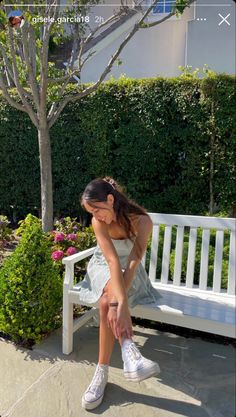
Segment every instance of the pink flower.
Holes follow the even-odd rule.
[[[69,256],[74,254],[77,253],[77,249],[74,247],[69,247],[66,252],[67,255]]]
[[[55,242],[59,242],[64,240],[65,238],[65,234],[62,232],[58,232],[55,234],[54,241]]]
[[[51,256],[51,257],[54,261],[58,261],[62,259],[64,256],[64,252],[61,250],[56,250],[58,251],[54,251]]]
[[[71,233],[67,235],[67,240],[75,241],[77,239],[77,235],[75,233]]]

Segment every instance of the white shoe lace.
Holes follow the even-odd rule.
[[[104,386],[103,381],[104,383],[105,374],[103,369],[99,367],[98,366],[93,377],[92,381],[87,390],[87,392],[90,392],[96,395],[98,392],[99,394],[101,393]]]
[[[130,344],[127,350],[128,355],[130,360],[133,362],[137,362],[141,357],[142,356],[138,349],[135,345],[135,344],[131,343],[133,344]]]

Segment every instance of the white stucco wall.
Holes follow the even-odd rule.
[[[206,0],[198,0],[196,10],[196,19],[188,23],[186,65],[191,65],[195,68],[197,67],[202,68],[206,64],[213,70],[217,72],[223,72],[231,74],[235,74],[235,2],[232,0],[221,0],[207,1],[207,7],[206,4]],[[222,20],[228,16],[227,21]]]
[[[128,77],[139,78],[161,76],[175,76],[180,73],[178,66],[190,65],[194,68],[201,68],[206,64],[212,69],[218,72],[235,73],[235,2],[231,0],[197,0],[196,4],[185,10],[180,19],[173,18],[150,29],[140,29],[125,47],[120,56],[122,62],[120,66],[115,65],[106,79],[112,77],[119,78],[123,73]],[[81,75],[81,82],[87,82],[96,81],[102,73],[110,58],[129,31],[127,31],[88,61],[83,68]],[[91,11],[91,21],[96,16],[108,17],[113,11],[114,7],[98,6]],[[229,21],[231,26],[223,22],[219,27],[220,18],[219,12],[223,17],[230,13]],[[202,18],[207,20],[200,20]]]
[[[187,10],[179,20],[175,18],[167,21],[159,25],[149,29],[140,29],[125,47],[120,56],[122,63],[120,66],[114,66],[107,79],[112,75],[117,79],[122,73],[129,77],[142,78],[140,77],[171,76],[179,74],[178,65],[184,66],[185,61],[186,23],[193,18],[193,8]],[[100,52],[86,63],[82,72],[81,77],[82,82],[96,81],[113,53],[114,53],[124,38],[129,32],[128,30],[110,45]]]

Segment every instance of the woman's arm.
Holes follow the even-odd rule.
[[[111,327],[115,337],[121,341],[122,335],[126,335],[128,338],[132,337],[133,332],[132,329],[132,323],[128,306],[128,302],[126,290],[125,288],[123,275],[117,253],[110,237],[108,233],[108,229],[106,224],[98,221],[93,217],[92,222],[93,228],[99,245],[109,266],[111,276],[110,281],[112,289],[112,299],[109,300],[109,302],[116,301],[118,302],[117,310],[115,315],[113,314],[108,315],[108,322]]]
[[[153,223],[148,215],[144,215],[140,217],[140,218],[136,228],[137,233],[134,245],[128,258],[127,266],[123,274],[125,286],[126,291],[128,291],[132,284],[136,269],[141,262],[147,246],[149,236],[152,230]]]
[[[99,245],[101,249],[108,264],[111,276],[111,282],[114,295],[118,303],[123,303],[127,301],[127,297],[124,282],[123,275],[120,264],[119,258],[116,251],[111,239],[108,233],[108,229],[106,224],[97,220],[94,217],[92,220],[92,225]]]

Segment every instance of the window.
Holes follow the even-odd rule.
[[[160,0],[162,1],[158,1],[158,2],[153,9],[152,13],[154,14],[158,14],[169,13],[171,12],[174,4],[175,4],[175,0]]]

